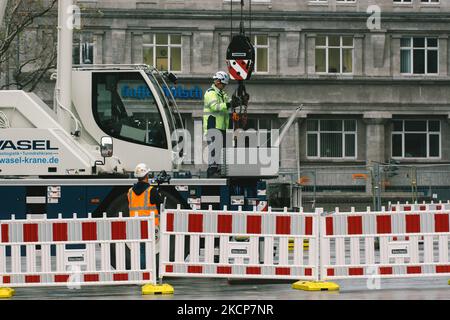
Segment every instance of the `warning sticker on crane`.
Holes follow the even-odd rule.
[[[250,60],[242,60],[238,59],[240,60],[228,60],[228,68],[230,76],[233,80],[246,80],[251,70],[251,67]]]

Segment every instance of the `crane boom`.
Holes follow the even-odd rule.
[[[68,133],[71,129],[71,118],[70,118],[72,106],[71,96],[72,96],[71,88],[72,84],[72,57],[73,25],[69,25],[73,18],[73,0],[59,0],[58,8],[59,12],[58,17],[58,25],[57,70],[57,82],[55,90],[57,116],[60,123]]]

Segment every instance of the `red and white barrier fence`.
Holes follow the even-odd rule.
[[[449,244],[450,238],[449,210],[443,211],[431,211],[347,212],[343,213],[339,212],[322,217],[320,233],[321,245],[320,255],[321,275],[322,280],[375,276],[384,277],[450,276]]]
[[[15,220],[14,215],[11,220],[0,221],[0,286],[22,287],[37,286],[113,285],[124,284],[156,283],[155,250],[155,238],[154,217],[136,218],[124,218],[120,215],[116,218],[96,218],[78,219],[75,214],[73,219],[47,219],[44,215],[42,219]]]
[[[261,211],[248,212],[242,211],[228,211],[226,207],[222,210],[196,210],[170,209],[163,210],[161,225],[161,242],[160,273],[162,277],[199,277],[232,278],[306,279],[318,279],[318,215],[313,213],[285,212]],[[309,247],[304,251],[304,241],[309,241]],[[288,247],[291,240],[291,251]]]
[[[389,202],[388,206],[388,210],[393,211],[422,211],[445,210],[450,210],[450,201],[444,202],[440,201],[436,203],[432,202],[430,203],[426,203],[425,201],[421,203],[416,202],[412,203],[411,204],[407,202],[405,203],[399,203],[401,202],[393,203]]]
[[[450,276],[449,243],[450,239],[449,210],[441,211],[418,211],[342,212],[337,211],[330,214],[324,214],[320,208],[315,213],[293,212],[262,212],[258,211],[250,212],[221,210],[213,211],[181,210],[163,209],[161,231],[161,257],[160,264],[161,276],[231,278],[253,278],[319,280],[342,279],[348,278],[391,277]],[[289,239],[294,242],[294,251],[287,250]],[[309,240],[309,247],[305,252],[303,244],[305,240]]]
[[[205,277],[216,278],[322,280],[377,277],[403,277],[450,276],[450,210],[423,210],[419,209],[388,211],[342,212],[324,213],[322,209],[316,209],[314,213],[265,211],[229,211],[226,207],[222,210],[205,210],[161,209],[159,277]],[[103,285],[155,283],[157,279],[156,264],[156,234],[154,217],[112,218],[96,218],[78,219],[75,215],[72,219],[33,219],[0,221],[0,287]]]

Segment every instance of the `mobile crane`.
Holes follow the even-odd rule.
[[[71,19],[73,0],[59,0],[58,43],[58,56],[54,108],[49,107],[34,93],[15,90],[0,91],[0,203],[0,219],[7,219],[13,214],[22,219],[26,214],[33,215],[47,214],[48,218],[55,218],[60,213],[65,217],[71,217],[75,211],[81,218],[91,213],[94,217],[106,212],[110,217],[120,212],[128,215],[127,191],[134,182],[132,172],[138,163],[145,162],[154,172],[167,171],[173,178],[160,185],[160,192],[166,200],[166,208],[173,208],[179,204],[185,208],[221,208],[226,205],[233,210],[240,206],[245,210],[251,210],[255,205],[261,208],[267,207],[265,179],[278,175],[278,146],[296,115],[296,111],[272,147],[268,148],[275,160],[271,170],[263,170],[262,165],[227,165],[226,175],[217,179],[193,178],[190,172],[179,170],[173,162],[177,149],[178,137],[171,139],[173,133],[182,128],[182,121],[173,95],[167,96],[163,89],[176,79],[174,75],[161,72],[148,65],[96,65],[72,66],[72,29],[65,23]],[[133,90],[141,99],[135,99],[128,91]],[[239,86],[241,93],[245,93],[242,80]]]

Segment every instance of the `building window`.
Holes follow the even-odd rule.
[[[259,147],[271,147],[271,137],[272,139],[271,130],[275,128],[271,119],[267,118],[259,118],[252,116],[250,116],[247,121],[247,125],[245,126],[244,130],[256,130],[258,134],[257,137],[257,142]],[[233,129],[238,129],[233,124]]]
[[[413,1],[409,0],[393,0],[394,3],[410,3]]]
[[[143,51],[144,63],[153,66],[162,71],[181,72],[182,70],[182,42],[181,35],[167,34],[145,34],[144,37]]]
[[[353,53],[354,45],[352,36],[317,36],[316,41],[315,57],[316,59],[316,73],[333,73],[350,74],[353,70]]]
[[[357,154],[356,149],[356,145],[357,127],[356,120],[307,120],[307,141],[306,145],[307,151],[307,157],[316,158],[348,158],[355,159]]]
[[[354,3],[357,1],[355,0],[336,0],[337,3]]]
[[[253,40],[253,44],[255,48],[255,73],[267,73],[269,70],[269,47],[268,36],[266,35],[255,35],[252,40]]]
[[[78,35],[74,35],[73,54],[73,64],[76,65],[90,64],[94,64],[94,45],[93,38],[92,34],[88,33],[82,33]]]
[[[439,61],[438,52],[438,38],[410,37],[405,37],[401,39],[401,73],[408,74],[438,74],[438,59]]]
[[[432,4],[435,3],[433,4],[438,3],[441,1],[437,0],[421,0],[421,3],[428,3]]]
[[[394,120],[392,123],[392,158],[440,158],[440,120]]]

